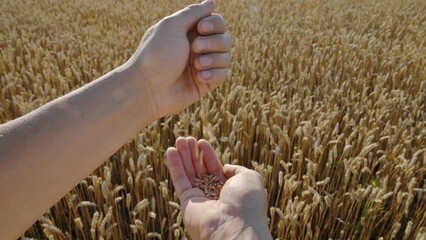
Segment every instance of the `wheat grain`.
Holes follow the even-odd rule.
[[[196,178],[195,183],[196,187],[197,187],[203,191],[204,195],[208,198],[212,200],[217,200],[219,199],[221,190],[224,184],[217,176],[213,175],[204,175],[200,177],[202,178]],[[202,156],[202,152],[201,150],[200,156]]]

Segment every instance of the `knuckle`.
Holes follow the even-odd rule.
[[[226,29],[226,25],[225,22],[222,16],[218,14],[216,14],[215,16],[214,14],[215,23],[216,21],[218,25],[221,26],[221,30],[226,31],[227,27]]]
[[[253,176],[254,177],[262,181],[263,181],[263,176],[258,172],[254,170],[250,170],[250,172]]]
[[[219,14],[217,13],[213,13],[211,17],[216,20],[220,20],[223,21],[223,17]]]
[[[164,26],[170,26],[173,22],[173,20],[171,16],[168,16],[164,18],[159,22],[159,25]]]
[[[190,5],[184,8],[179,12],[181,16],[182,15],[187,15],[188,13],[189,12],[194,10],[194,5]]]
[[[195,4],[191,4],[193,5],[190,5],[184,8],[175,14],[177,14],[179,16],[185,17],[190,15],[191,13],[192,12],[197,11],[198,6]]]
[[[213,19],[213,20],[221,22],[224,22],[224,20],[222,16],[222,15],[215,13],[210,17]]]
[[[185,8],[185,10],[192,11],[197,9],[198,7],[198,5],[194,4],[192,4],[188,6]]]

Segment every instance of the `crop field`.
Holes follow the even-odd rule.
[[[53,239],[188,239],[182,220],[178,198],[174,192],[164,160],[164,152],[180,135],[204,138],[211,142],[223,163],[235,163],[254,169],[263,175],[268,198],[268,223],[274,239],[426,239],[426,0],[330,0],[217,0],[217,12],[224,16],[233,39],[232,60],[227,81],[219,88],[178,115],[163,118],[146,127],[51,208],[24,234],[21,238]],[[1,0],[0,8],[0,124],[14,119],[97,78],[125,62],[133,53],[147,28],[162,18],[193,2],[184,0],[99,1]]]

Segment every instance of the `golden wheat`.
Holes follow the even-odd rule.
[[[177,137],[190,135],[210,141],[222,162],[243,165],[254,169],[264,176],[269,206],[269,225],[274,239],[371,239],[426,239],[426,14],[426,2],[421,0],[396,1],[353,0],[333,1],[254,0],[228,1],[217,0],[218,12],[224,16],[233,39],[232,64],[228,81],[220,88],[177,116],[162,118],[147,127],[69,193],[34,224],[23,236],[46,239],[181,239],[187,237],[178,203],[164,161],[164,149],[173,145]],[[131,56],[147,28],[165,16],[189,4],[190,0],[168,1],[54,1],[43,0],[35,2],[4,0],[0,7],[0,122],[7,122],[81,86],[122,64]]]

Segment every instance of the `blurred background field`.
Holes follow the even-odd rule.
[[[223,163],[237,163],[255,169],[264,176],[269,201],[268,220],[273,237],[279,239],[426,239],[426,2],[422,0],[344,0],[340,1],[296,0],[217,0],[217,12],[224,16],[233,39],[232,62],[227,83],[177,116],[165,117],[145,128],[48,211],[25,233],[25,237],[43,239],[187,239],[178,203],[164,163],[164,151],[181,135],[208,139],[216,149]],[[125,62],[132,54],[147,28],[165,16],[191,3],[183,0],[133,1],[48,1],[2,0],[0,6],[0,124],[16,118],[93,80]]]

